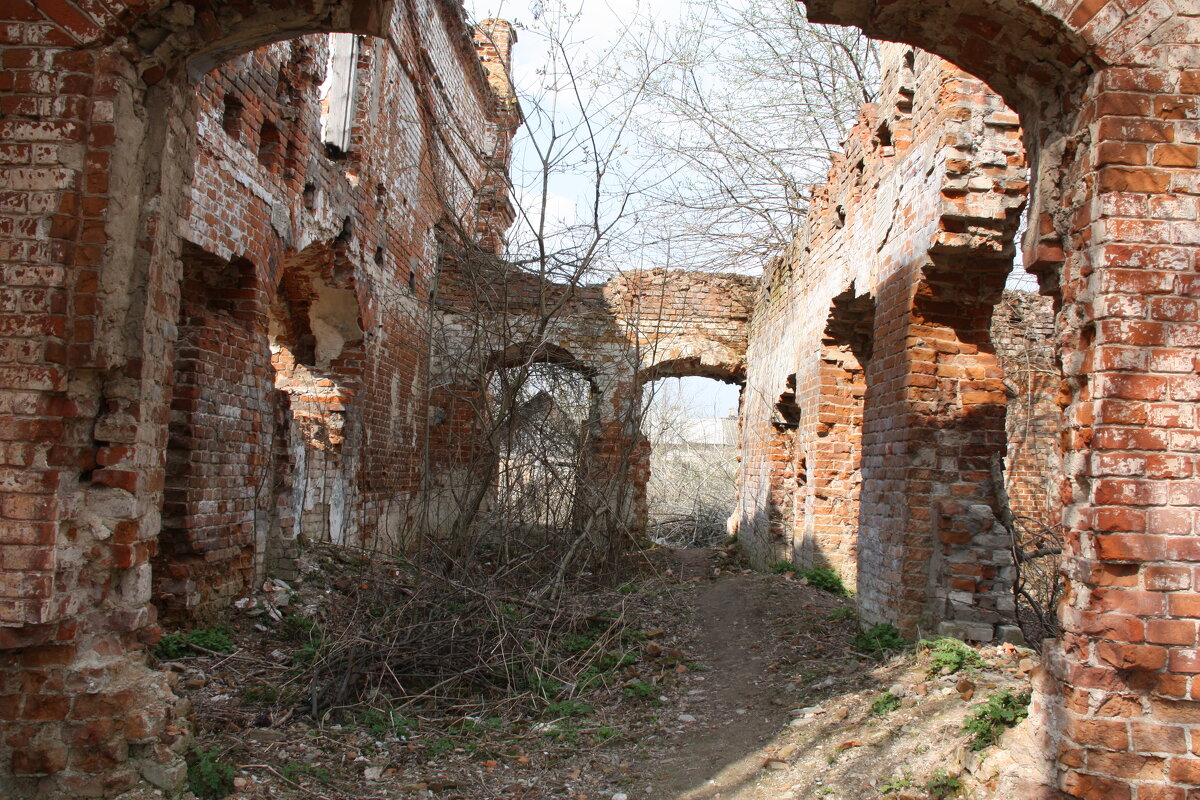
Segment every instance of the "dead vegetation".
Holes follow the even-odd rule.
[[[983,699],[1002,688],[1022,688],[1030,666],[1015,649],[951,647],[869,652],[856,645],[857,621],[847,600],[787,576],[752,574],[733,559],[733,550],[642,553],[625,564],[624,581],[613,586],[584,585],[560,602],[530,601],[518,573],[457,574],[449,560],[434,568],[325,545],[306,554],[301,583],[292,587],[270,580],[263,591],[239,602],[225,641],[209,632],[178,637],[168,667],[195,708],[198,728],[189,774],[198,797],[269,798],[419,798],[445,800],[690,797],[685,786],[732,780],[725,797],[751,797],[757,787],[776,787],[782,797],[889,797],[887,786],[931,778],[939,766],[966,745],[962,720]]]
[[[610,588],[582,585],[558,601],[531,601],[520,570],[494,569],[484,560],[474,573],[460,573],[448,558],[435,566],[384,558],[324,545],[306,556],[303,580],[297,588],[270,580],[256,599],[240,601],[228,654],[186,642],[212,642],[211,637],[191,635],[180,640],[167,664],[195,704],[199,728],[192,773],[214,764],[236,765],[239,777],[221,790],[192,786],[199,796],[276,797],[384,797],[399,789],[413,793],[456,789],[446,797],[561,797],[540,771],[576,757],[619,746],[637,734],[637,716],[676,688],[679,676],[698,666],[674,645],[664,629],[675,585],[652,558],[629,567],[629,581]],[[495,786],[490,774],[502,763],[511,769],[537,771],[539,789]],[[363,788],[388,785],[377,794]]]

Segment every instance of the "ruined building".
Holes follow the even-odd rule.
[[[533,359],[574,369],[594,387],[590,469],[616,480],[583,482],[608,512],[599,530],[638,528],[647,460],[633,411],[647,379],[698,374],[744,384],[738,536],[751,558],[833,566],[857,584],[862,615],[912,634],[940,629],[979,639],[1010,635],[1014,570],[1000,501],[1062,530],[1068,589],[1034,704],[1051,762],[1044,777],[1072,797],[1188,800],[1200,794],[1200,376],[1200,232],[1200,16],[1185,0],[805,0],[813,21],[845,23],[892,42],[880,101],[864,110],[793,245],[769,266],[763,281],[652,270],[577,289],[506,271],[503,282],[471,283],[461,252],[495,257],[513,213],[502,178],[521,113],[505,78],[514,32],[496,20],[472,29],[451,0],[13,1],[0,8],[0,270],[0,795],[110,797],[139,782],[178,786],[181,715],[166,677],[147,665],[159,622],[209,620],[265,574],[289,575],[300,538],[411,550],[438,533],[470,485],[471,428],[461,413],[482,372]],[[1045,299],[1004,293],[1016,247]],[[498,316],[530,337],[491,342],[480,320]],[[547,297],[563,312],[540,326]]]

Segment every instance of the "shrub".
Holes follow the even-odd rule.
[[[771,572],[776,574],[799,573],[800,569],[794,562],[786,560],[783,560],[772,563],[770,567]]]
[[[856,635],[852,641],[853,646],[869,654],[879,655],[905,648],[907,644],[895,627],[889,623],[880,623]]]
[[[901,704],[900,698],[889,692],[885,692],[873,701],[870,708],[870,714],[877,716],[884,716],[898,709]]]
[[[189,789],[201,800],[219,800],[233,792],[234,767],[219,760],[219,751],[215,748],[208,750],[193,748],[187,760],[187,780]]]
[[[1014,695],[1010,689],[992,695],[965,719],[963,726],[964,731],[974,734],[969,749],[976,751],[981,750],[995,743],[1003,731],[1016,725],[1027,717],[1031,694],[1028,690]]]
[[[965,643],[949,636],[932,641],[923,639],[918,645],[929,648],[931,655],[931,659],[928,676],[932,677],[939,674],[951,674],[966,669],[982,667],[983,662],[978,652]]]

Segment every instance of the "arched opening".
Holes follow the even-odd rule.
[[[575,522],[583,511],[575,506],[580,494],[581,463],[587,456],[597,414],[597,386],[587,375],[566,365],[548,361],[521,368],[498,368],[490,374],[488,392],[490,421],[499,428],[494,497],[490,505],[488,527],[498,536],[498,546],[511,551],[515,539],[529,546],[555,538]]]
[[[1137,602],[1151,586],[1169,596],[1175,585],[1157,577],[1189,569],[1196,553],[1173,546],[1179,504],[1195,507],[1195,479],[1173,468],[1171,430],[1183,397],[1190,415],[1196,394],[1171,395],[1171,363],[1194,363],[1196,338],[1179,333],[1172,313],[1153,314],[1145,293],[1174,306],[1184,288],[1166,274],[1172,255],[1147,211],[1180,184],[1194,180],[1195,154],[1189,151],[1183,173],[1167,167],[1180,129],[1152,109],[1152,94],[1182,86],[1177,68],[1196,39],[1195,27],[1177,18],[1179,4],[1149,8],[1108,3],[981,2],[927,3],[912,0],[888,3],[805,0],[814,20],[857,25],[872,35],[925,47],[985,80],[1020,114],[1033,171],[1031,225],[1025,239],[1026,266],[1057,302],[1053,358],[1063,366],[1058,400],[1062,425],[1065,572],[1072,582],[1057,609],[1065,629],[1047,662],[1054,679],[1040,682],[1033,704],[1047,737],[1042,747],[1058,761],[1040,776],[1024,775],[1023,794],[1059,791],[1075,797],[1127,797],[1146,791],[1181,794],[1194,765],[1178,762],[1149,776],[1121,767],[1127,763],[1160,763],[1144,736],[1107,737],[1108,730],[1158,730],[1171,721],[1175,706],[1164,700],[1191,678],[1191,650],[1179,651],[1170,636],[1149,633],[1155,615],[1172,612],[1170,598],[1157,594],[1148,607]],[[955,583],[970,595],[1001,573],[959,563]],[[980,420],[980,439],[994,438],[996,398],[979,396],[969,420]],[[938,527],[956,537],[988,536],[989,520],[978,518],[976,532],[953,531],[955,523],[939,512]],[[981,349],[945,359],[948,366],[961,357],[985,367],[986,395],[994,394]],[[1022,460],[1009,429],[1009,468],[1018,471]],[[1165,418],[1137,413],[1165,401],[1173,407]],[[1004,445],[983,444],[972,458],[1002,450]],[[950,447],[946,461],[962,463],[964,452]],[[944,314],[927,307],[919,311],[931,323]],[[1187,648],[1195,643],[1190,623],[1185,623]],[[969,314],[975,297],[959,304]],[[1038,776],[1052,788],[1034,787]]]
[[[589,551],[597,537],[588,535],[597,506],[593,502],[611,476],[596,466],[600,393],[594,371],[561,346],[548,343],[511,345],[480,359],[469,353],[479,342],[467,336],[466,352],[447,357],[433,401],[437,407],[428,434],[429,469],[424,477],[418,528],[422,547],[447,554],[459,564],[491,570],[512,568],[536,581],[553,575],[556,560],[588,562],[595,555]]]
[[[739,386],[703,376],[657,378],[643,384],[641,433],[649,446],[645,501],[647,535],[654,543],[674,547],[713,547],[725,541],[729,535],[728,518],[735,505]]]

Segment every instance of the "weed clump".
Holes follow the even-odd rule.
[[[624,692],[627,697],[634,699],[648,699],[654,697],[658,691],[654,685],[642,680],[635,680],[624,687]]]
[[[811,585],[821,590],[826,591],[840,597],[848,597],[849,593],[836,571],[827,567],[814,567],[799,573],[800,577],[804,578]]]
[[[937,769],[924,784],[925,790],[931,800],[948,800],[961,794],[963,786],[960,778],[950,774],[944,769]]]
[[[202,800],[220,800],[233,792],[234,767],[220,760],[220,752],[215,748],[208,750],[193,747],[187,759],[187,781],[189,790]]]
[[[898,651],[907,647],[907,643],[900,634],[898,629],[889,623],[881,623],[857,634],[852,640],[852,644],[855,648],[872,655],[881,656],[893,651]]]
[[[408,738],[410,729],[415,725],[414,721],[392,711],[386,711],[370,708],[359,715],[358,721],[374,737],[380,739],[391,737],[402,739]]]
[[[810,585],[840,597],[848,597],[850,593],[845,586],[837,572],[831,568],[825,567],[815,567],[804,569],[792,561],[782,560],[772,564],[770,568],[774,574],[786,574],[791,573],[803,579]]]
[[[232,652],[233,648],[230,629],[225,625],[219,625],[210,629],[196,629],[185,632],[176,632],[164,635],[157,644],[155,652],[160,659],[168,660],[175,659],[194,653],[211,652],[226,654]]]
[[[573,717],[588,716],[595,713],[595,708],[589,705],[576,700],[565,700],[549,704],[545,710],[546,715],[552,717]]]
[[[900,698],[890,692],[885,692],[871,703],[870,710],[870,714],[874,716],[885,716],[900,708],[901,702]]]
[[[917,646],[928,648],[931,654],[930,666],[928,672],[929,677],[956,673],[968,669],[983,667],[983,661],[978,652],[962,641],[951,637],[944,637],[936,640],[921,640]]]
[[[1031,697],[1031,692],[1027,691],[1015,694],[1009,688],[1001,692],[991,695],[988,700],[968,716],[962,725],[964,730],[974,735],[969,745],[971,750],[979,751],[995,743],[999,737],[1005,730],[1014,726],[1026,718]]]
[[[857,619],[857,613],[854,608],[846,607],[833,610],[826,618],[827,621],[837,622],[842,621],[848,621]]]

